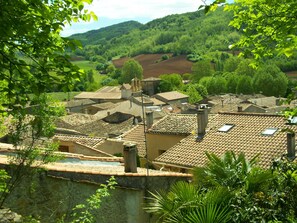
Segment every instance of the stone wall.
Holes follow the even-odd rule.
[[[32,215],[35,217],[40,217],[40,222],[55,222],[64,215],[69,215],[73,207],[77,204],[83,203],[87,198],[95,192],[99,184],[104,182],[111,176],[107,175],[98,175],[73,173],[53,171],[49,171],[44,173],[40,173],[23,180],[18,188],[10,196],[6,205],[14,211],[24,216]],[[182,177],[173,177],[159,176],[155,177],[115,176],[118,186],[116,189],[111,191],[111,196],[104,198],[101,208],[96,213],[96,222],[105,223],[134,223],[155,222],[143,209],[146,199],[149,195],[148,191],[154,191],[158,189],[168,189],[171,184],[179,180],[185,180],[188,178]]]

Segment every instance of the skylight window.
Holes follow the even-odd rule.
[[[234,126],[234,124],[225,124],[217,130],[220,132],[227,132],[231,130]]]
[[[275,132],[279,129],[277,128],[269,128],[265,129],[262,133],[262,135],[269,136],[271,136],[275,134]]]
[[[296,125],[297,123],[297,116],[293,116],[295,117],[290,117],[289,119],[289,123],[292,124]]]

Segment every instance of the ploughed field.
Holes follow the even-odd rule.
[[[180,74],[191,73],[191,68],[193,63],[189,61],[186,59],[186,55],[181,55],[173,57],[170,57],[173,55],[167,54],[170,58],[166,60],[162,60],[162,56],[165,54],[142,54],[134,57],[132,58],[136,60],[137,61],[142,65],[144,74],[144,78],[153,77],[158,77],[162,74],[169,74],[176,73]],[[131,58],[126,57],[118,59],[114,60],[113,59],[113,63],[118,69],[122,67],[125,61],[129,60]]]
[[[296,80],[297,78],[297,71],[289,71],[291,72],[286,72],[287,75],[289,77],[287,78],[294,79]]]

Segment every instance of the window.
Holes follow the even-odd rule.
[[[293,124],[296,125],[297,123],[297,118],[295,115],[294,117],[290,117],[288,121],[289,121],[289,124]]]
[[[275,134],[275,132],[279,129],[277,128],[269,128],[265,129],[262,133],[262,135],[269,136],[271,136]]]
[[[60,145],[58,150],[62,152],[69,152],[69,146]]]
[[[227,132],[231,130],[234,126],[234,124],[225,124],[220,128],[217,130],[220,132]]]

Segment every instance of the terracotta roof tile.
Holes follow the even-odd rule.
[[[144,130],[144,125],[140,124],[139,124],[124,134],[122,135],[122,139],[126,141],[131,141],[136,143],[137,145],[138,155],[141,157],[145,157],[146,155],[145,141]]]
[[[56,134],[53,138],[54,140],[61,141],[69,141],[77,143],[91,148],[95,148],[99,145],[104,142],[104,139],[102,138],[98,138],[83,136],[66,135],[60,134]]]
[[[171,114],[164,117],[157,122],[149,129],[149,133],[166,134],[180,134],[187,135],[197,128],[197,117],[196,115],[184,114]]]
[[[150,133],[161,134],[167,134],[184,135],[188,135],[192,133],[192,132],[196,132],[197,128],[197,115],[195,114],[169,114],[158,121],[150,128],[148,132]],[[215,115],[209,115],[209,120],[211,120],[214,116]]]
[[[292,125],[287,126],[283,116],[260,114],[228,113],[220,113],[211,120],[210,120],[207,128],[207,132],[203,139],[196,141],[196,136],[190,135],[179,143],[168,150],[160,156],[155,159],[155,162],[160,163],[185,167],[190,167],[201,166],[205,164],[207,160],[205,153],[206,151],[217,154],[219,157],[227,151],[233,150],[236,153],[244,152],[247,158],[251,158],[260,153],[259,165],[266,167],[270,165],[273,158],[277,158],[287,153],[286,136],[286,132],[282,132],[281,129],[290,127],[293,131],[297,132],[297,126]],[[229,132],[218,132],[218,129],[226,123],[235,125]],[[278,128],[277,132],[271,136],[265,136],[261,133],[267,128]]]
[[[156,97],[160,100],[167,100],[165,101],[177,100],[182,99],[190,97],[189,96],[176,91],[170,91],[172,92],[167,92],[156,94],[155,97]]]

